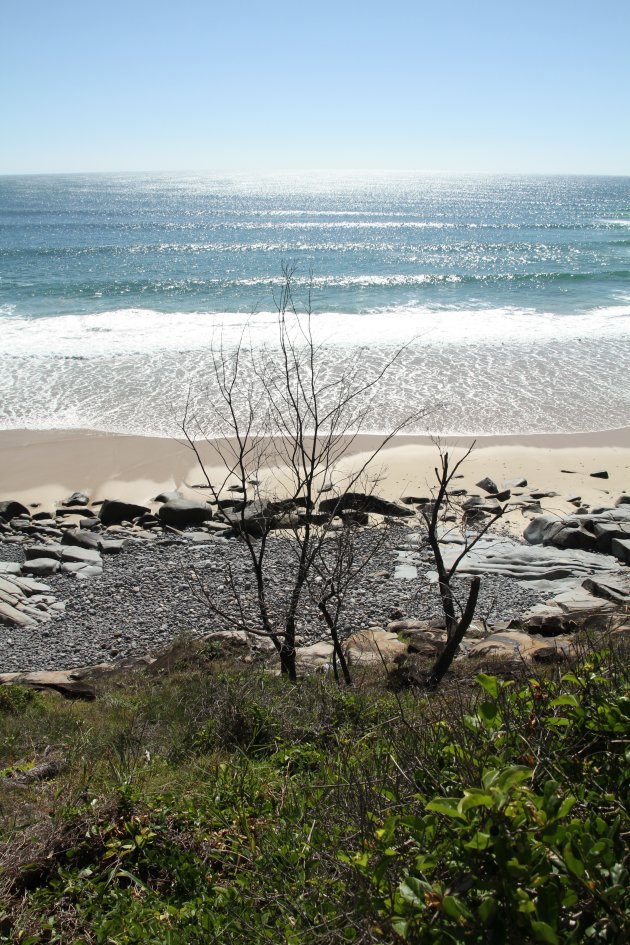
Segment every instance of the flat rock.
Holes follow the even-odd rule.
[[[91,549],[70,546],[63,549],[62,562],[80,562],[84,564],[95,565],[102,565],[102,558],[98,551]]]
[[[212,518],[212,511],[206,504],[192,500],[178,499],[168,501],[158,509],[158,517],[162,523],[178,528],[200,525]]]
[[[574,645],[571,637],[554,637],[552,641],[548,638],[515,630],[509,630],[492,634],[484,639],[471,644],[468,651],[468,657],[520,658],[529,661],[561,661],[574,654]]]
[[[62,501],[62,506],[84,506],[88,505],[89,501],[89,497],[85,494],[79,491],[75,491],[66,499]]]
[[[415,515],[411,509],[393,503],[374,495],[348,492],[337,498],[320,500],[319,511],[340,515],[342,511],[359,511],[393,517],[409,517]]]
[[[594,478],[607,479],[609,478],[609,473],[605,470],[600,470],[591,473],[590,476]]]
[[[497,494],[499,491],[499,489],[495,482],[489,477],[485,477],[476,484],[477,487],[482,489],[486,492],[490,494]]]
[[[7,602],[0,601],[0,623],[24,627],[37,626],[36,620]]]
[[[41,557],[26,561],[23,566],[23,572],[43,576],[52,574],[59,570],[59,560],[51,557]]]

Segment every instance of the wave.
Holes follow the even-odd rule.
[[[201,351],[219,340],[226,346],[237,344],[242,338],[248,346],[273,344],[277,336],[277,313],[268,311],[255,314],[226,312],[180,312],[168,313],[142,308],[125,308],[84,315],[47,316],[31,319],[10,311],[3,313],[0,337],[0,358],[27,356],[45,359],[71,357],[94,358],[135,353]],[[362,346],[414,344],[442,346],[480,344],[496,347],[532,343],[542,346],[552,340],[623,338],[630,336],[630,298],[615,305],[593,309],[578,315],[561,315],[516,307],[478,308],[430,308],[416,305],[377,309],[363,314],[328,312],[312,315],[311,324],[316,343],[341,347],[356,346],[359,338]]]

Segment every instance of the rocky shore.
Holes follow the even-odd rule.
[[[286,595],[286,574],[295,562],[290,530],[299,526],[303,510],[273,503],[247,502],[237,495],[213,505],[172,493],[162,494],[143,506],[116,500],[91,503],[89,495],[74,493],[53,509],[29,508],[11,499],[0,501],[0,673],[60,670],[138,658],[152,658],[182,636],[204,637],[240,631],[216,614],[229,608],[228,571],[238,585],[245,605],[254,605],[254,586],[246,546],[239,534],[246,527],[254,536],[261,521],[273,521],[265,567],[279,609]],[[503,502],[524,516],[525,540],[505,534],[485,537],[462,561],[454,587],[463,600],[470,577],[483,574],[476,620],[462,648],[462,656],[475,652],[529,652],[542,634],[567,648],[567,635],[577,630],[580,618],[625,613],[629,602],[630,504],[623,494],[615,506],[590,509],[580,506],[572,516],[540,514],[544,491],[529,489],[524,479],[498,485],[486,477],[475,492],[458,489],[464,531],[450,526],[441,536],[446,560],[459,556],[470,523],[477,528]],[[346,497],[328,524],[334,533],[352,515],[357,553],[372,552],[371,563],[349,595],[341,628],[342,637],[351,640],[367,630],[386,634],[412,632],[439,646],[441,609],[422,511],[428,499],[411,495],[398,505],[372,496],[359,513],[353,506],[360,500]],[[299,614],[297,641],[304,664],[311,652],[317,665],[327,661],[327,633],[314,604],[306,596]],[[248,660],[266,655],[269,641],[254,638],[244,641]],[[323,499],[318,513],[325,518],[332,511],[331,500]]]

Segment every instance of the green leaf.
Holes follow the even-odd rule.
[[[481,806],[491,809],[496,806],[496,801],[493,795],[481,789],[468,789],[465,793],[464,797],[459,801],[458,809],[463,813],[473,808]]]
[[[568,795],[563,801],[558,811],[557,816],[558,818],[562,818],[568,815],[574,806],[577,802],[577,798],[572,795]]]
[[[484,850],[488,847],[490,840],[490,834],[479,831],[464,845],[467,849],[480,850]]]
[[[478,908],[479,919],[486,925],[494,916],[497,910],[497,901],[491,897],[486,897],[480,904]]]
[[[488,723],[494,723],[500,716],[500,712],[496,702],[485,701],[479,705],[477,711],[483,720]]]
[[[567,843],[563,850],[563,857],[569,871],[581,878],[585,876],[585,868],[583,863],[573,853],[570,843]]]
[[[466,817],[458,808],[460,801],[456,798],[435,798],[425,806],[427,810],[442,814],[451,817],[466,821]]]
[[[499,772],[496,782],[496,786],[501,790],[505,790],[522,783],[533,776],[533,770],[527,766],[514,765],[506,768]]]
[[[565,706],[579,707],[580,704],[577,698],[572,694],[564,694],[554,699],[550,702],[550,706],[554,707],[567,705]]]
[[[425,901],[424,894],[429,887],[416,877],[410,876],[398,886],[398,891],[403,900],[417,908],[424,907]]]
[[[531,920],[531,925],[536,937],[537,941],[547,943],[550,945],[559,945],[559,938],[552,928],[547,923],[536,920]]]
[[[497,677],[488,675],[480,672],[475,678],[475,680],[494,700],[498,697],[500,685]]]

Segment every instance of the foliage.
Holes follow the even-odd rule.
[[[92,705],[45,700],[38,716],[0,715],[5,761],[15,767],[50,744],[68,763],[55,779],[0,797],[0,942],[45,945],[190,945],[213,943],[435,943],[626,942],[628,930],[627,788],[629,699],[624,668],[606,653],[559,679],[540,677],[509,683],[481,672],[468,690],[462,682],[421,701],[371,685],[342,691],[328,681],[309,679],[288,691],[285,681],[261,674],[190,668],[154,679],[135,676],[109,683]]]

